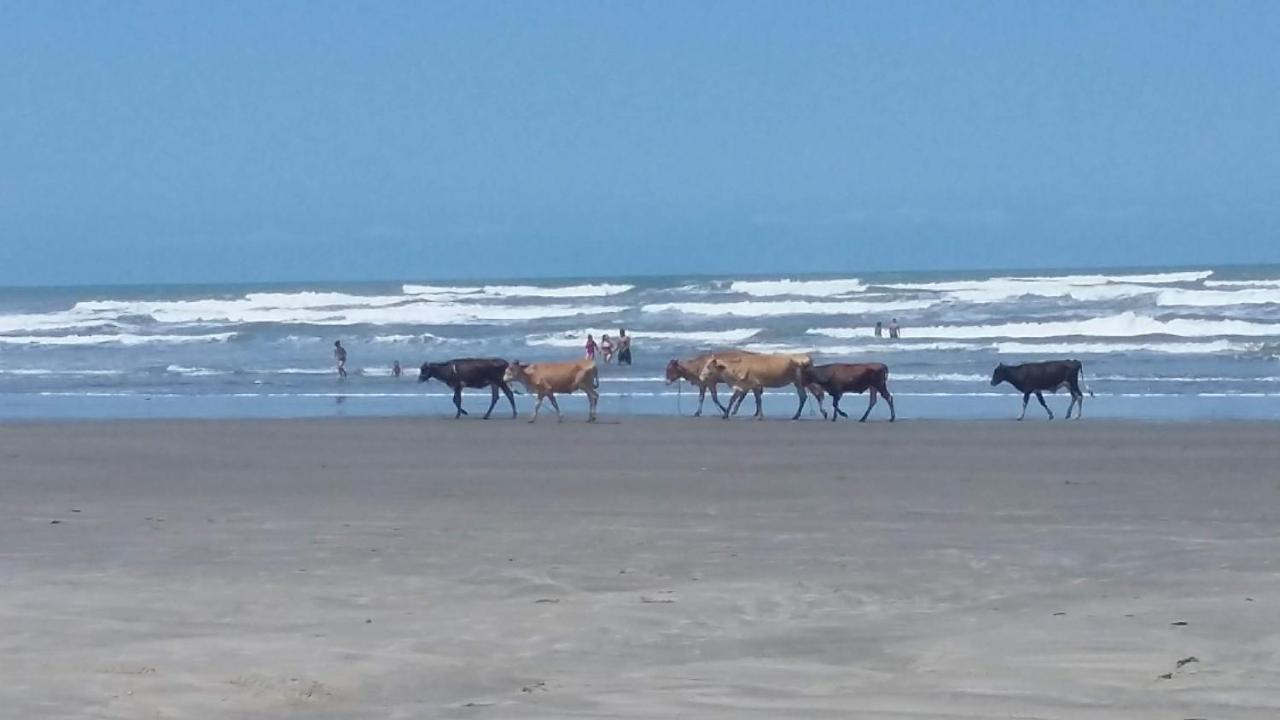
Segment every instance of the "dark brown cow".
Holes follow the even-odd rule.
[[[1039,402],[1048,414],[1050,421],[1055,417],[1042,396],[1043,391],[1055,392],[1064,387],[1068,387],[1072,397],[1065,417],[1070,420],[1072,410],[1078,407],[1077,420],[1082,416],[1083,396],[1078,382],[1083,373],[1081,361],[1075,360],[1061,360],[1029,363],[1010,366],[999,364],[992,374],[991,385],[996,386],[1003,382],[1008,382],[1023,394],[1022,411],[1016,420],[1023,421],[1030,396],[1034,394]]]
[[[832,397],[833,412],[830,417],[833,422],[840,416],[849,417],[839,406],[842,394],[849,393],[859,394],[869,389],[869,404],[859,422],[865,422],[877,400],[877,396],[883,396],[891,409],[890,423],[897,419],[893,398],[887,387],[888,370],[886,365],[879,363],[835,363],[806,367],[803,371],[803,381],[807,387],[819,386]]]
[[[489,418],[498,400],[499,391],[505,394],[511,406],[513,419],[517,415],[512,391],[504,377],[509,362],[499,358],[459,358],[439,363],[426,362],[421,366],[419,382],[424,382],[432,378],[438,379],[454,390],[453,401],[457,410],[455,418],[468,414],[462,407],[461,401],[463,388],[491,388],[491,403],[483,418]]]

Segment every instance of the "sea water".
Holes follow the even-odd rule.
[[[1168,419],[1280,418],[1280,269],[1275,266],[1077,272],[870,273],[833,276],[601,278],[554,281],[331,283],[238,286],[136,286],[0,289],[0,418],[264,417],[451,414],[450,392],[437,382],[416,383],[421,362],[480,355],[532,361],[580,359],[587,334],[615,336],[622,327],[633,337],[634,366],[600,365],[602,415],[692,413],[697,395],[685,384],[667,385],[661,377],[667,360],[717,348],[745,348],[764,352],[811,353],[816,362],[886,362],[900,418],[1007,418],[1017,413],[1021,398],[1008,386],[989,386],[994,365],[1069,357],[1084,361],[1085,383],[1097,396],[1085,399],[1085,416]],[[765,396],[766,415],[786,418],[795,408],[794,391],[780,388]],[[334,339],[349,349],[349,378],[338,379],[331,354]],[[898,319],[902,338],[874,337],[873,326]],[[478,416],[488,404],[488,391],[470,392],[465,406]],[[580,397],[562,401],[567,413],[582,413],[586,402]],[[1068,401],[1062,394],[1049,402],[1061,414]],[[847,398],[846,410],[861,409],[863,400]],[[390,373],[395,360],[405,369],[400,379]]]

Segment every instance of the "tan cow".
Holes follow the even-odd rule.
[[[548,399],[555,410],[560,423],[563,418],[554,393],[570,393],[580,389],[587,395],[589,402],[589,422],[595,422],[598,399],[598,372],[594,362],[590,360],[581,361],[526,364],[515,361],[509,364],[504,374],[504,381],[508,383],[517,381],[523,384],[528,392],[537,396],[533,417],[528,422],[536,422],[543,400]]]
[[[719,401],[717,391],[718,380],[703,382],[701,374],[707,363],[711,358],[717,356],[725,358],[757,354],[744,350],[726,350],[702,353],[694,357],[685,359],[671,359],[667,365],[665,373],[665,378],[668,385],[683,379],[689,381],[698,388],[698,407],[693,417],[701,417],[706,394],[709,389],[713,402],[723,414],[727,409]]]
[[[763,389],[791,385],[796,388],[799,404],[792,419],[798,419],[806,401],[806,392],[803,369],[813,364],[808,355],[782,355],[752,354],[735,357],[723,357],[715,354],[709,359],[700,374],[702,382],[724,382],[734,388],[734,393],[723,415],[726,420],[738,410],[747,393],[753,393],[756,401],[755,419],[763,419],[762,398]],[[815,394],[821,406],[821,389]]]

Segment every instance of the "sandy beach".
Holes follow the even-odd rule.
[[[641,419],[587,426],[576,415],[562,425],[436,420],[90,422],[0,425],[0,716],[16,718],[851,718],[1276,718],[1280,704],[1280,425],[1250,423],[1158,424],[1094,421],[848,423]]]

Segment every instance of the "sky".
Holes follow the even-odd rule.
[[[573,2],[0,2],[0,284],[347,280],[1185,265],[1280,262],[1280,3],[1270,2]]]

